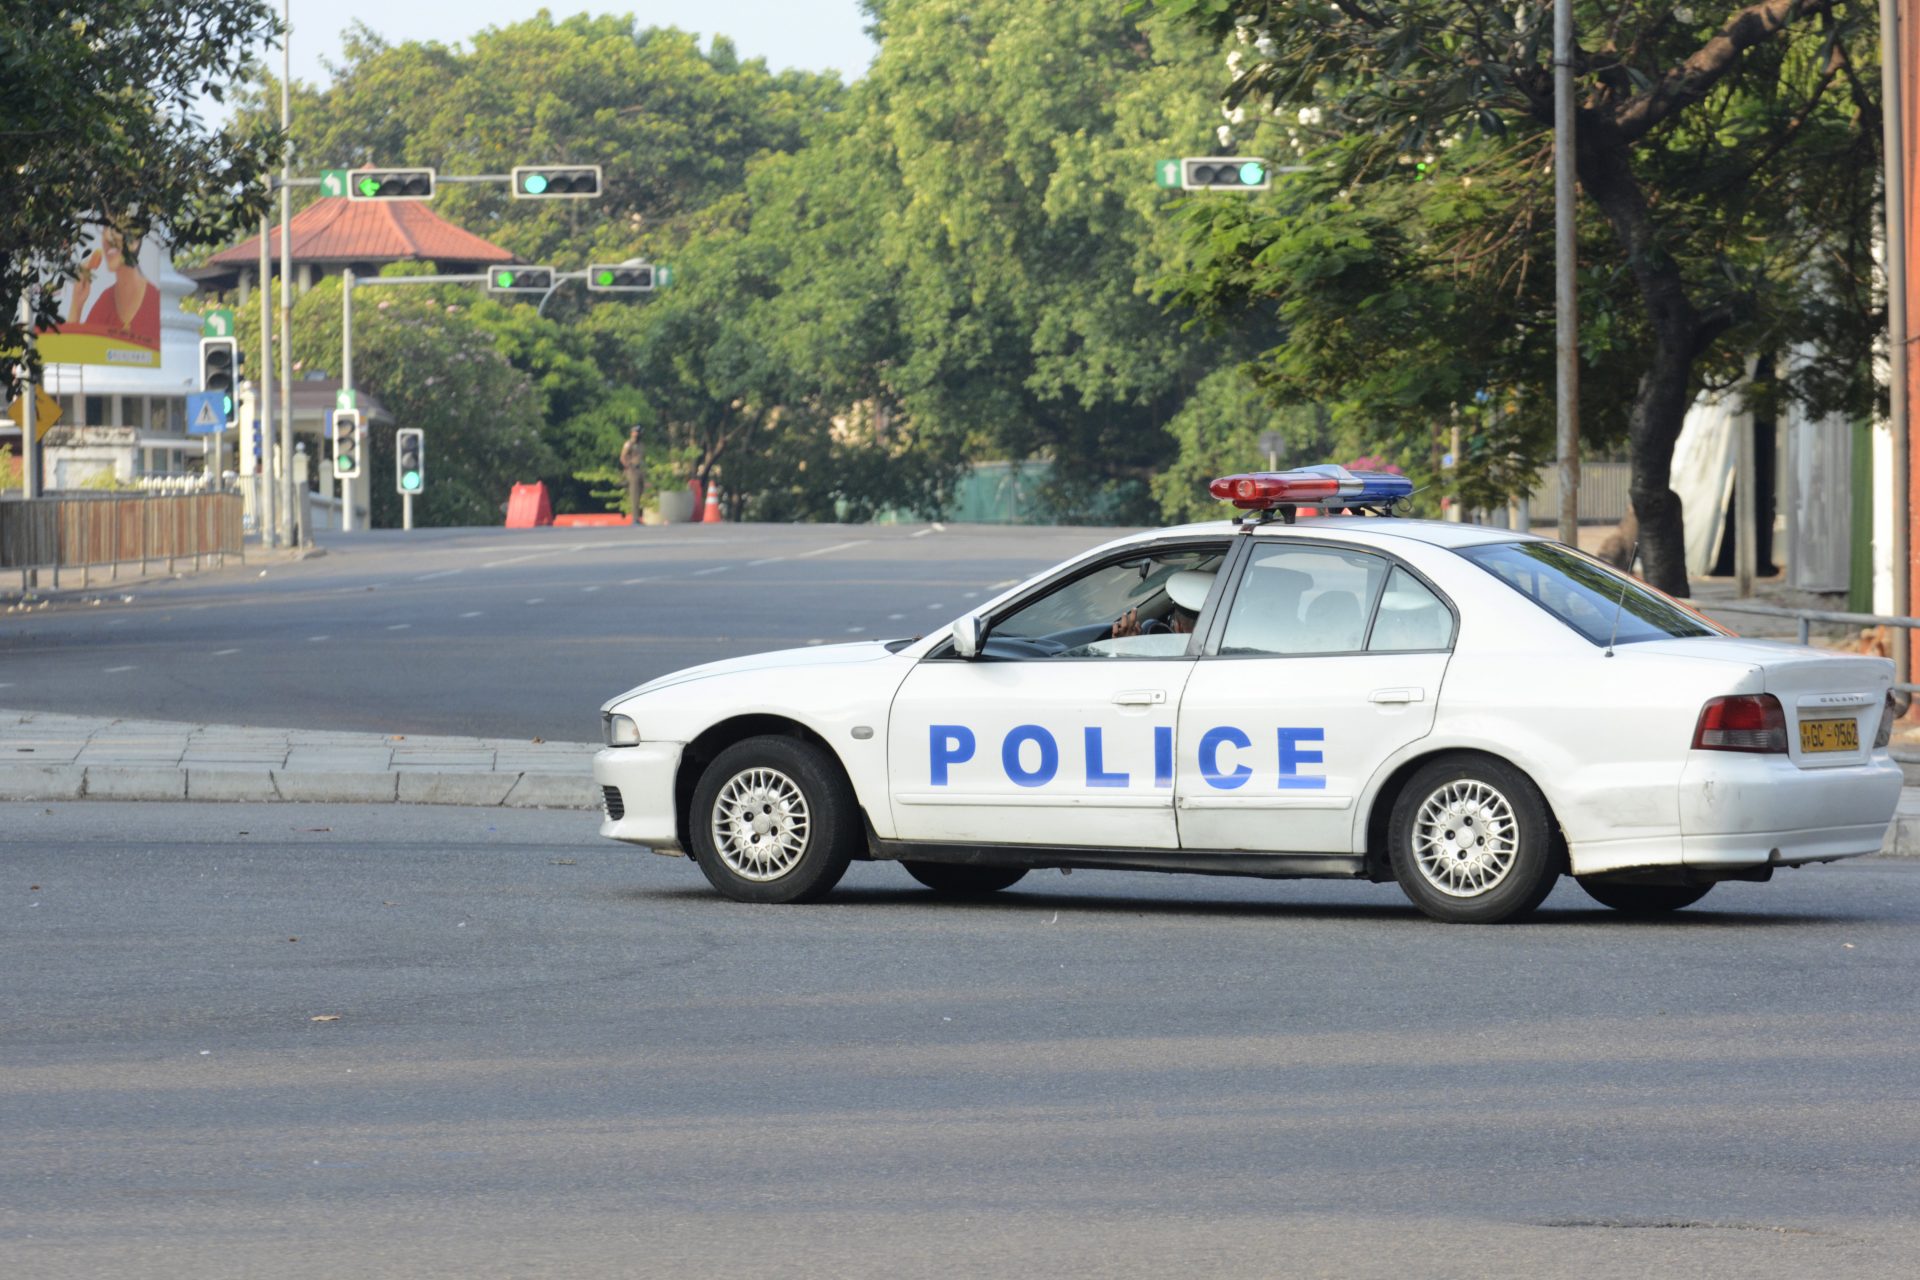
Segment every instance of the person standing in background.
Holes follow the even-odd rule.
[[[645,484],[645,454],[639,426],[635,426],[621,448],[619,462],[625,478],[632,524],[638,526],[641,522],[641,505]]]

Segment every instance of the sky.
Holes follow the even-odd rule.
[[[463,44],[477,31],[533,17],[543,7],[560,16],[582,11],[635,15],[641,26],[673,26],[699,34],[704,46],[713,34],[729,35],[744,58],[764,57],[773,69],[838,70],[848,82],[863,74],[876,49],[863,30],[867,20],[857,0],[628,0],[624,3],[596,3],[591,0],[344,0],[291,0],[293,78],[324,87],[330,80],[323,63],[341,61],[340,33],[357,19],[393,43],[421,39]],[[277,48],[270,56],[277,71],[280,57]]]

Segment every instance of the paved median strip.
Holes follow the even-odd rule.
[[[404,803],[597,810],[601,796],[591,777],[591,758],[598,744],[438,736],[397,735],[123,720],[22,711],[0,711],[0,800],[178,800],[251,802]]]

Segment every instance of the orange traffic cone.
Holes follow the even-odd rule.
[[[710,481],[706,487],[704,510],[701,523],[722,523],[723,519],[717,495],[717,486]]]

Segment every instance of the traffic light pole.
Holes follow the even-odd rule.
[[[273,476],[273,461],[276,451],[273,432],[273,383],[272,276],[270,256],[270,217],[262,214],[259,239],[260,355],[259,395],[255,398],[261,451],[254,477],[255,513],[263,547],[278,546],[278,528],[275,518],[276,507]]]
[[[348,404],[353,404],[353,388],[352,303],[355,275],[352,267],[343,270],[342,307],[342,358],[341,389]],[[343,532],[351,532],[354,528],[354,482],[350,476],[339,480],[339,490],[341,505],[341,527]]]

